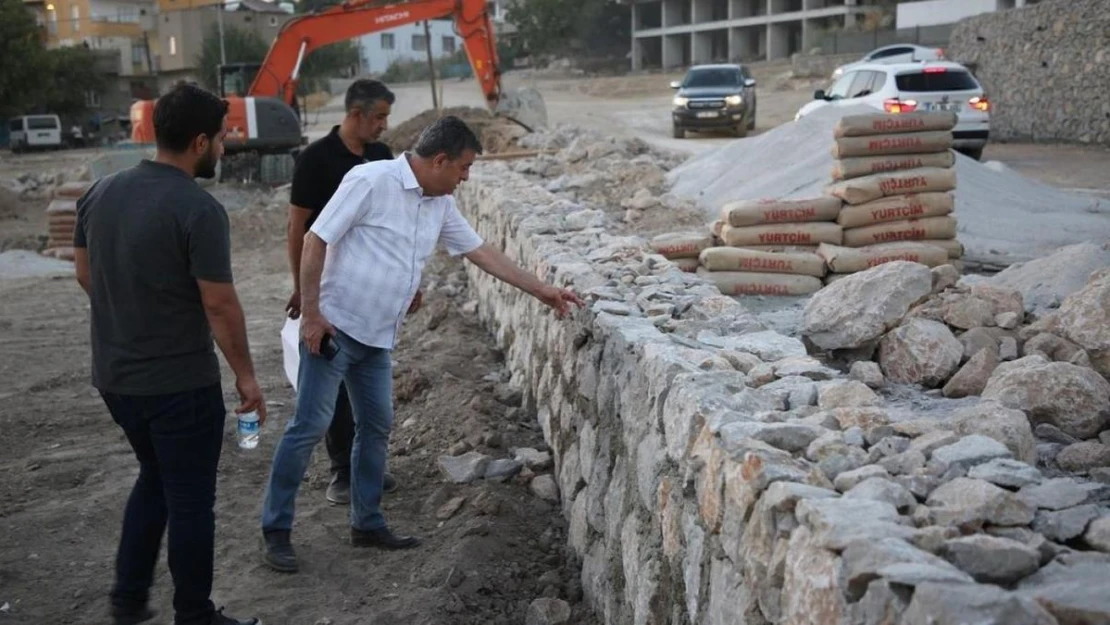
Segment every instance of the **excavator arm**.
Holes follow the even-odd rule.
[[[322,12],[293,19],[286,23],[275,39],[249,90],[248,95],[277,97],[292,106],[295,100],[298,78],[305,59],[313,50],[337,42],[415,22],[453,16],[458,34],[463,38],[469,61],[489,107],[495,109],[501,99],[500,69],[490,21],[485,0],[420,0],[383,4],[378,0],[357,0],[339,5]]]

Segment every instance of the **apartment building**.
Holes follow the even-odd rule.
[[[906,0],[898,4],[896,18],[897,28],[902,29],[935,26],[955,23],[965,18],[980,14],[1022,7],[1031,4],[1036,4],[1037,0]]]
[[[361,50],[362,72],[368,74],[381,74],[393,63],[399,61],[425,61],[430,46],[433,58],[438,58],[451,55],[462,49],[462,39],[455,34],[453,20],[449,19],[429,20],[429,33],[425,33],[423,22],[403,25],[385,31],[362,36],[358,40]]]
[[[200,57],[205,37],[216,27],[221,19],[225,29],[234,28],[252,32],[266,42],[272,42],[286,22],[294,18],[292,3],[279,3],[262,0],[160,0],[156,28],[159,83],[162,90],[180,80],[201,82],[201,78],[198,74]]]
[[[673,68],[702,63],[768,60],[788,57],[807,48],[823,33],[860,24],[869,13],[881,10],[877,0],[621,0],[632,4],[632,69]]]

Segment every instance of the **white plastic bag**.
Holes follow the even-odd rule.
[[[281,331],[284,369],[288,380],[296,392],[299,364],[299,334],[300,318],[296,319],[291,319],[287,317],[284,325]]]

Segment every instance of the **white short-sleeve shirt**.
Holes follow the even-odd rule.
[[[320,288],[320,313],[337,328],[365,345],[387,349],[393,349],[407,310],[419,287],[424,266],[439,242],[453,257],[479,248],[484,242],[460,213],[452,196],[425,196],[412,170],[406,152],[392,160],[376,161],[356,166],[349,171],[309,230],[328,244]]]

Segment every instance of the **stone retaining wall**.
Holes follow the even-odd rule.
[[[872,390],[809,357],[801,341],[766,330],[733,299],[646,250],[642,238],[607,236],[605,215],[547,191],[502,163],[481,163],[457,193],[460,207],[485,238],[543,278],[585,294],[591,306],[562,321],[532,298],[467,265],[481,317],[504,350],[513,383],[522,387],[526,407],[535,411],[552,450],[570,546],[580,559],[583,591],[606,624],[864,624],[939,625],[975,622],[1013,625],[1094,622],[1064,619],[1064,613],[1108,615],[1110,559],[1095,551],[1073,552],[1058,541],[1103,541],[1110,524],[1090,520],[1106,514],[1107,488],[1066,479],[1043,482],[1038,470],[1015,459],[1027,458],[1033,437],[1024,416],[992,402],[969,405],[951,433],[924,419],[895,420]],[[1066,490],[1067,502],[1048,500]]]
[[[1105,96],[1110,79],[1110,10],[1105,0],[1048,0],[1025,8],[990,13],[963,20],[954,30],[947,51],[949,57],[958,62],[970,64],[994,104],[991,122],[992,137],[999,139],[1078,142],[1110,145],[1110,105]]]

